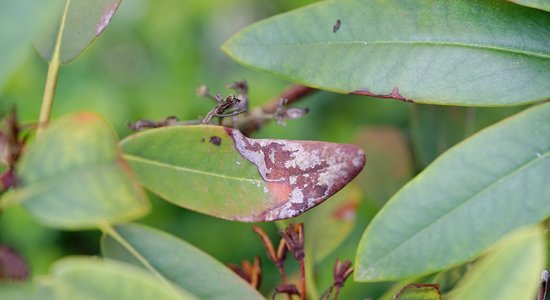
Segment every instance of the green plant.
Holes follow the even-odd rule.
[[[61,65],[75,59],[107,27],[121,0],[57,1],[47,5],[27,0],[14,3],[0,2],[0,16],[13,30],[2,30],[7,42],[0,75],[0,87],[11,84],[7,81],[31,41],[49,65],[38,122],[20,123],[15,112],[7,115],[0,136],[2,160],[0,219],[9,219],[8,211],[24,208],[40,226],[64,231],[101,230],[101,258],[69,257],[55,263],[48,275],[22,285],[1,283],[0,294],[7,297],[69,299],[155,299],[218,298],[253,299],[265,297],[257,290],[264,276],[263,295],[284,294],[276,297],[408,299],[535,299],[547,255],[544,222],[550,214],[550,84],[550,5],[548,1],[457,0],[453,1],[377,1],[337,0],[320,2],[260,21],[239,31],[223,44],[222,50],[237,62],[296,83],[272,100],[258,105],[251,92],[262,80],[237,81],[227,86],[236,94],[212,95],[203,84],[196,93],[216,101],[211,105],[194,100],[185,102],[186,108],[200,107],[201,118],[183,112],[174,118],[171,102],[152,103],[150,107],[166,109],[132,115],[129,107],[116,111],[126,117],[106,117],[93,112],[75,112],[50,120]],[[274,222],[282,234],[277,249],[271,244],[269,226],[253,227],[262,240],[249,250],[241,235],[253,235],[248,224],[234,235],[212,231],[216,219],[193,219],[184,228],[206,239],[228,239],[221,252],[236,252],[241,259],[257,254],[262,244],[274,266],[261,265],[259,258],[228,267],[180,238],[166,232],[168,225],[147,226],[129,223],[147,215],[152,225],[181,207],[222,219],[243,222]],[[0,279],[26,277],[25,254],[0,246]],[[147,84],[155,85],[155,101],[163,86],[151,80],[129,88],[147,92]],[[33,233],[22,224],[15,239],[0,240],[4,243],[27,239]],[[133,133],[121,129],[120,118],[138,120],[128,124]],[[204,10],[203,4],[191,3],[189,9]],[[220,68],[220,81],[231,81]],[[291,252],[297,263],[288,262],[287,251]],[[129,135],[120,141],[114,131]],[[223,231],[237,223],[223,222]],[[304,102],[309,108],[289,107]],[[384,126],[363,126],[367,123],[384,123]],[[339,143],[318,142],[314,139],[332,140]],[[355,262],[339,261],[355,256]],[[319,90],[351,95],[339,96]],[[181,67],[193,68],[187,60]],[[23,96],[7,93],[6,98]],[[271,135],[288,139],[270,139]]]

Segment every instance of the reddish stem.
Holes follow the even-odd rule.
[[[248,136],[253,132],[259,129],[269,122],[272,119],[258,118],[253,116],[271,114],[275,113],[276,109],[280,99],[283,98],[287,99],[287,105],[294,103],[317,90],[315,89],[300,85],[293,85],[284,91],[279,95],[268,102],[262,107],[251,111],[249,114],[251,117],[245,120],[239,124],[239,128],[242,133]]]
[[[305,270],[305,266],[304,259],[301,259],[299,263],[300,263],[300,273],[301,293],[301,298],[302,300],[306,300],[306,285]]]
[[[278,96],[269,101],[268,103],[263,106],[263,111],[266,113],[274,113],[277,107],[280,98],[284,98],[288,100],[287,105],[289,105],[314,92],[316,89],[300,85],[293,85],[284,91]]]

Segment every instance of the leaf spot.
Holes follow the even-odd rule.
[[[214,145],[216,146],[220,146],[222,141],[221,137],[217,136],[211,136],[209,142]]]

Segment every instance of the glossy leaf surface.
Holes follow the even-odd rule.
[[[202,299],[262,299],[261,295],[238,275],[216,260],[188,243],[166,233],[143,226],[130,224],[118,226],[116,230],[126,241],[164,277]],[[119,243],[109,236],[104,236],[101,243],[103,255],[109,258],[120,260],[143,267],[141,263]]]
[[[125,158],[130,164],[141,184],[163,198],[177,205],[221,218],[244,221],[268,221],[294,217],[317,205],[341,189],[360,172],[364,164],[364,154],[362,150],[352,145],[339,144],[311,141],[290,141],[286,140],[250,139],[233,129],[216,126],[200,126],[169,127],[151,130],[135,134],[123,140],[121,144]]]
[[[517,228],[542,221],[550,215],[550,171],[550,102],[533,107],[483,130],[452,148],[436,160],[432,164],[397,193],[378,214],[366,230],[357,251],[357,269],[355,275],[357,280],[366,281],[390,280],[425,274],[452,267],[475,258],[491,245],[509,232]]]
[[[486,106],[514,105],[543,100],[550,97],[550,53],[550,13],[498,0],[434,0],[421,2],[396,0],[380,1],[335,0],[321,2],[261,21],[240,31],[223,45],[223,50],[239,63],[275,74],[294,82],[313,87],[341,93],[348,93],[418,102],[451,105]]]

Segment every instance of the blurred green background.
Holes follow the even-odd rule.
[[[52,118],[76,111],[94,111],[106,116],[121,139],[131,133],[125,123],[141,118],[158,119],[174,114],[181,119],[195,119],[206,114],[212,107],[211,101],[195,96],[198,85],[205,84],[214,92],[229,93],[224,84],[243,79],[249,82],[251,107],[258,106],[275,97],[291,83],[239,66],[220,51],[221,44],[240,29],[261,19],[299,7],[315,1],[301,0],[167,1],[134,0],[123,2],[106,30],[83,54],[70,64],[61,67]],[[392,100],[318,92],[296,104],[312,109],[304,119],[288,121],[285,128],[273,123],[256,133],[256,137],[321,140],[353,144],[364,127],[372,125],[387,125],[399,129],[412,149],[408,149],[415,160],[413,173],[418,172],[440,153],[466,136],[520,109],[516,108],[469,109],[421,106]],[[235,263],[261,255],[265,270],[262,291],[268,293],[279,280],[275,269],[266,258],[259,239],[252,233],[250,224],[224,221],[176,207],[150,195],[153,206],[152,213],[140,221],[179,236],[225,263]],[[15,207],[0,213],[0,243],[10,245],[23,254],[31,266],[33,275],[46,274],[52,261],[70,254],[99,255],[99,232],[60,232],[40,226],[21,208]],[[37,121],[48,65],[32,50],[28,55],[0,92],[0,112],[6,112],[15,105],[22,123],[32,123]],[[357,241],[368,222],[380,207],[380,203],[369,198],[369,191],[365,191],[357,216],[357,226],[347,242],[317,267],[320,289],[329,285],[334,258],[353,259]],[[375,298],[387,288],[388,284],[351,284],[351,278],[343,290],[342,299]],[[273,238],[277,237],[274,224],[260,224]]]

